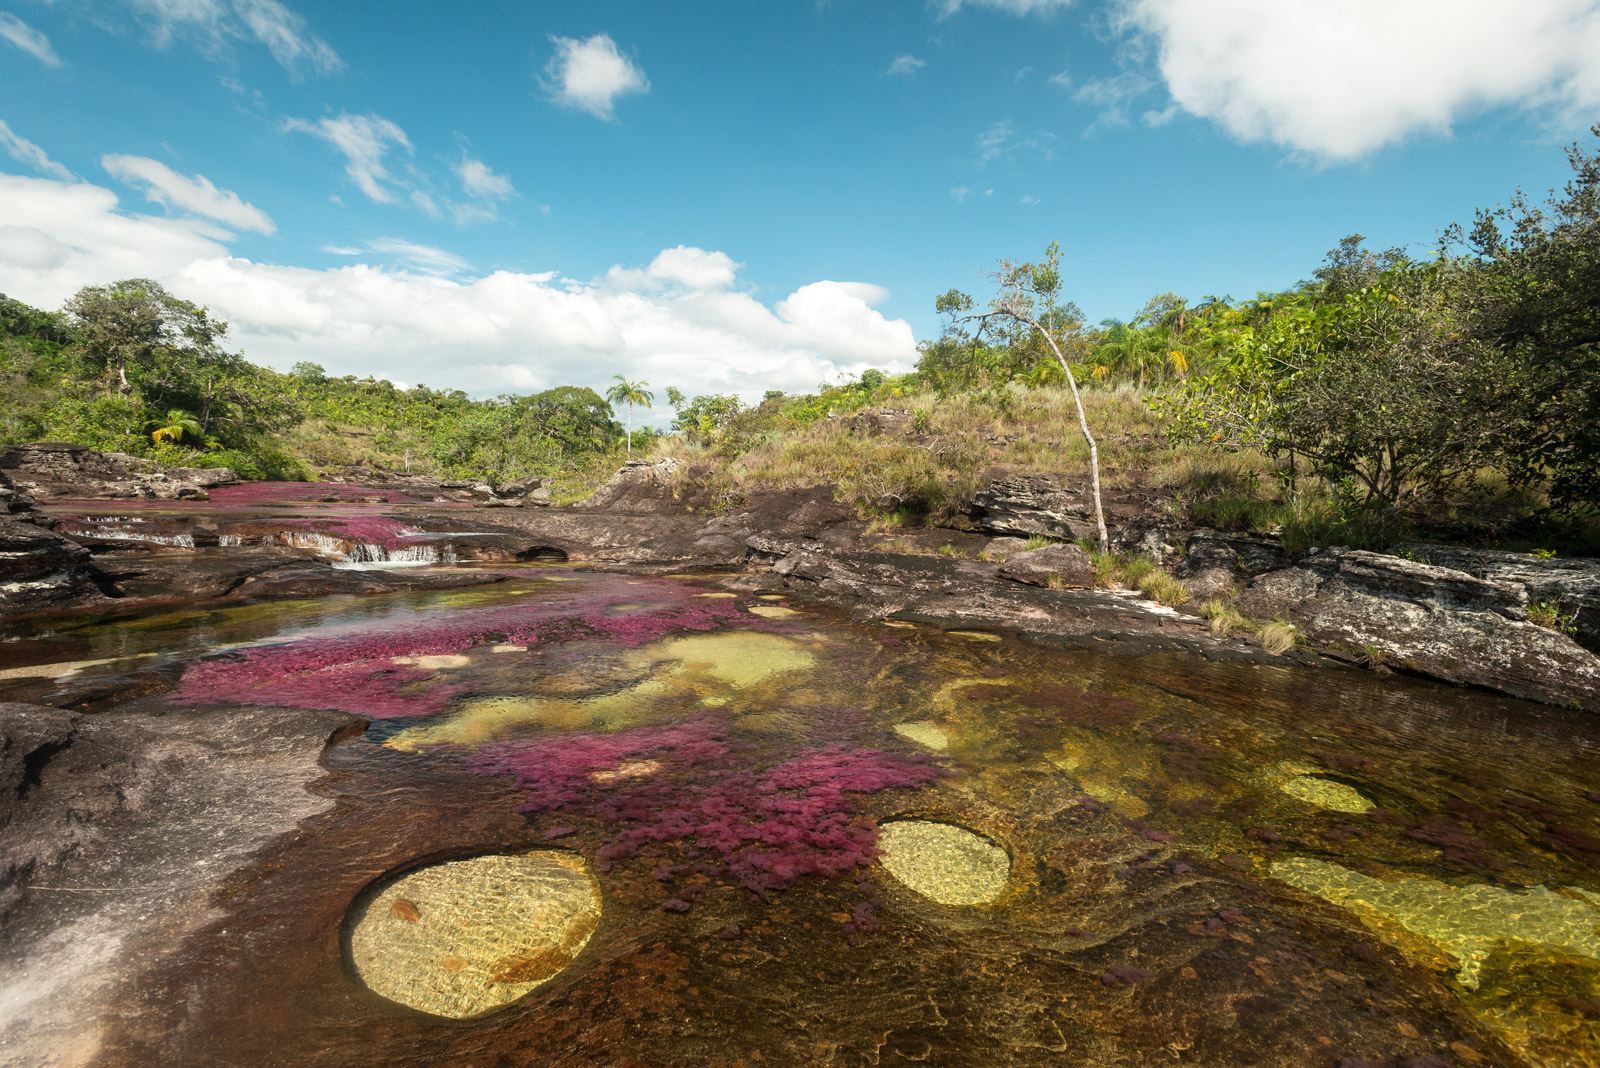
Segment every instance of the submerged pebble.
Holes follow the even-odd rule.
[[[1297,775],[1280,784],[1281,791],[1290,796],[1325,809],[1354,814],[1365,814],[1376,807],[1372,802],[1352,787],[1344,783],[1314,775]]]
[[[428,866],[390,881],[354,912],[350,941],[351,959],[361,980],[380,996],[433,1015],[456,1018],[475,1017],[520,998],[568,965],[584,946],[598,924],[601,896],[584,859],[564,851],[544,850],[518,856],[492,855]]]
[[[919,820],[899,820],[882,825],[877,847],[882,851],[881,863],[896,879],[911,889],[944,905],[970,905],[987,903],[999,896],[1009,878],[1010,858],[1004,850],[973,832],[948,824]]]
[[[898,734],[916,743],[937,751],[943,751],[949,747],[949,735],[941,728],[925,721],[914,721],[894,725],[893,729]]]

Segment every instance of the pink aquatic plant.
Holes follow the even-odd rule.
[[[661,604],[652,610],[626,615],[606,614],[603,609],[639,592],[621,581],[591,584],[581,602],[567,600],[526,602],[487,608],[418,613],[410,619],[354,635],[313,635],[293,642],[256,647],[243,652],[191,664],[169,701],[187,704],[234,703],[338,710],[373,719],[428,715],[442,711],[472,686],[469,682],[431,685],[419,691],[415,686],[432,676],[429,670],[392,663],[395,658],[459,653],[474,647],[498,643],[530,645],[552,631],[587,637],[597,630],[623,645],[639,644],[675,630],[708,630],[734,617],[736,608],[690,602],[682,592],[669,587]]]
[[[214,488],[210,490],[210,503],[253,505],[317,502],[333,497],[341,501],[367,501],[378,497],[386,503],[401,504],[425,502],[432,499],[395,490],[340,483],[254,482]]]
[[[587,815],[613,827],[608,841],[596,854],[600,867],[656,846],[675,848],[687,862],[708,855],[716,864],[659,865],[655,875],[667,883],[690,869],[706,874],[727,874],[760,898],[810,876],[831,877],[870,863],[876,855],[877,825],[861,817],[855,797],[893,788],[917,788],[938,778],[941,770],[925,758],[836,745],[814,747],[776,765],[760,767],[755,752],[728,739],[725,725],[713,719],[697,719],[667,727],[647,727],[601,735],[573,735],[518,740],[485,747],[469,758],[468,768],[483,775],[511,775],[527,797],[519,810],[532,814],[554,812]],[[646,757],[655,767],[648,775],[620,777],[607,774],[624,765],[637,765]]]

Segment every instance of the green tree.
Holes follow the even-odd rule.
[[[1470,230],[1452,226],[1442,244],[1446,281],[1464,333],[1504,355],[1506,383],[1499,403],[1515,412],[1515,427],[1504,437],[1502,461],[1517,482],[1548,485],[1552,502],[1562,509],[1593,512],[1600,509],[1600,151],[1572,145],[1566,153],[1574,175],[1559,195],[1552,195],[1543,207],[1532,205],[1519,191],[1505,207],[1478,212]],[[1600,123],[1590,131],[1600,139]]]
[[[631,461],[632,438],[633,434],[631,418],[632,407],[636,404],[649,408],[654,396],[643,388],[649,384],[643,381],[633,382],[619,374],[613,376],[617,384],[608,389],[605,397],[611,404],[626,403],[628,407],[628,423],[627,427],[628,441],[627,453]]]
[[[1021,325],[1043,339],[1058,361],[1068,384],[1076,409],[1080,429],[1089,448],[1092,491],[1099,544],[1102,553],[1110,549],[1101,496],[1097,443],[1091,431],[1075,377],[1062,348],[1060,335],[1079,326],[1067,311],[1072,306],[1058,304],[1061,286],[1059,244],[1052,242],[1038,263],[1003,260],[990,276],[999,290],[984,313],[968,313],[964,320],[978,323],[979,336],[994,323]]]
[[[201,423],[193,414],[181,409],[171,409],[160,419],[150,421],[147,425],[151,432],[151,440],[156,443],[169,442],[173,444],[182,444],[186,441],[197,444],[203,443],[205,439],[204,429]]]

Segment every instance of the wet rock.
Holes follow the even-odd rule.
[[[500,494],[505,497],[526,499],[530,503],[548,505],[550,498],[549,480],[536,476],[531,476],[510,481],[500,488]]]
[[[882,853],[880,862],[899,882],[934,901],[949,905],[975,905],[993,901],[1004,889],[1010,873],[1010,858],[1004,850],[973,832],[948,824],[922,820],[899,820],[882,825],[878,846]]]
[[[1056,587],[1094,588],[1097,583],[1097,572],[1088,553],[1078,545],[1051,545],[1010,555],[1000,566],[998,572],[1000,577],[1036,586],[1049,586],[1053,582]]]
[[[119,981],[157,964],[214,915],[212,904],[230,875],[278,837],[331,803],[307,790],[324,772],[317,761],[331,735],[349,721],[342,714],[243,709],[225,717],[170,710],[161,715],[114,712],[85,715],[26,705],[0,704],[0,782],[17,784],[0,797],[0,831],[7,845],[0,857],[0,1000],[6,1007],[6,1061],[17,1064],[56,1064],[62,1049],[76,1048],[82,1064],[95,1049],[102,1015]]]
[[[1382,651],[1395,666],[1446,681],[1483,686],[1530,699],[1600,710],[1600,658],[1564,636],[1526,622],[1527,593],[1520,584],[1483,580],[1461,571],[1358,550],[1334,549],[1315,554],[1299,566],[1272,571],[1257,578],[1237,599],[1236,608],[1258,618],[1287,617],[1311,643],[1358,653],[1368,646]]]
[[[0,516],[0,614],[19,614],[52,609],[100,598],[89,550],[65,537],[16,515],[4,514]]]

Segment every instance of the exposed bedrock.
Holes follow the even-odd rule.
[[[9,615],[33,613],[102,599],[88,549],[32,521],[30,512],[0,514],[0,614]]]
[[[0,832],[7,844],[0,861],[0,1013],[6,1024],[3,1046],[7,1064],[85,1063],[92,1057],[116,981],[157,963],[214,914],[214,899],[230,875],[303,819],[329,806],[308,788],[325,773],[317,762],[330,738],[352,721],[337,713],[246,709],[224,716],[167,710],[158,715],[121,712],[86,715],[33,705],[0,704]]]
[[[1313,554],[1297,566],[1271,571],[1254,580],[1235,602],[1240,611],[1260,618],[1285,617],[1294,622],[1311,643],[1392,664],[1440,680],[1484,686],[1517,696],[1600,711],[1600,658],[1564,635],[1527,622],[1528,595],[1522,584],[1478,578],[1462,571],[1359,550],[1333,549]]]

